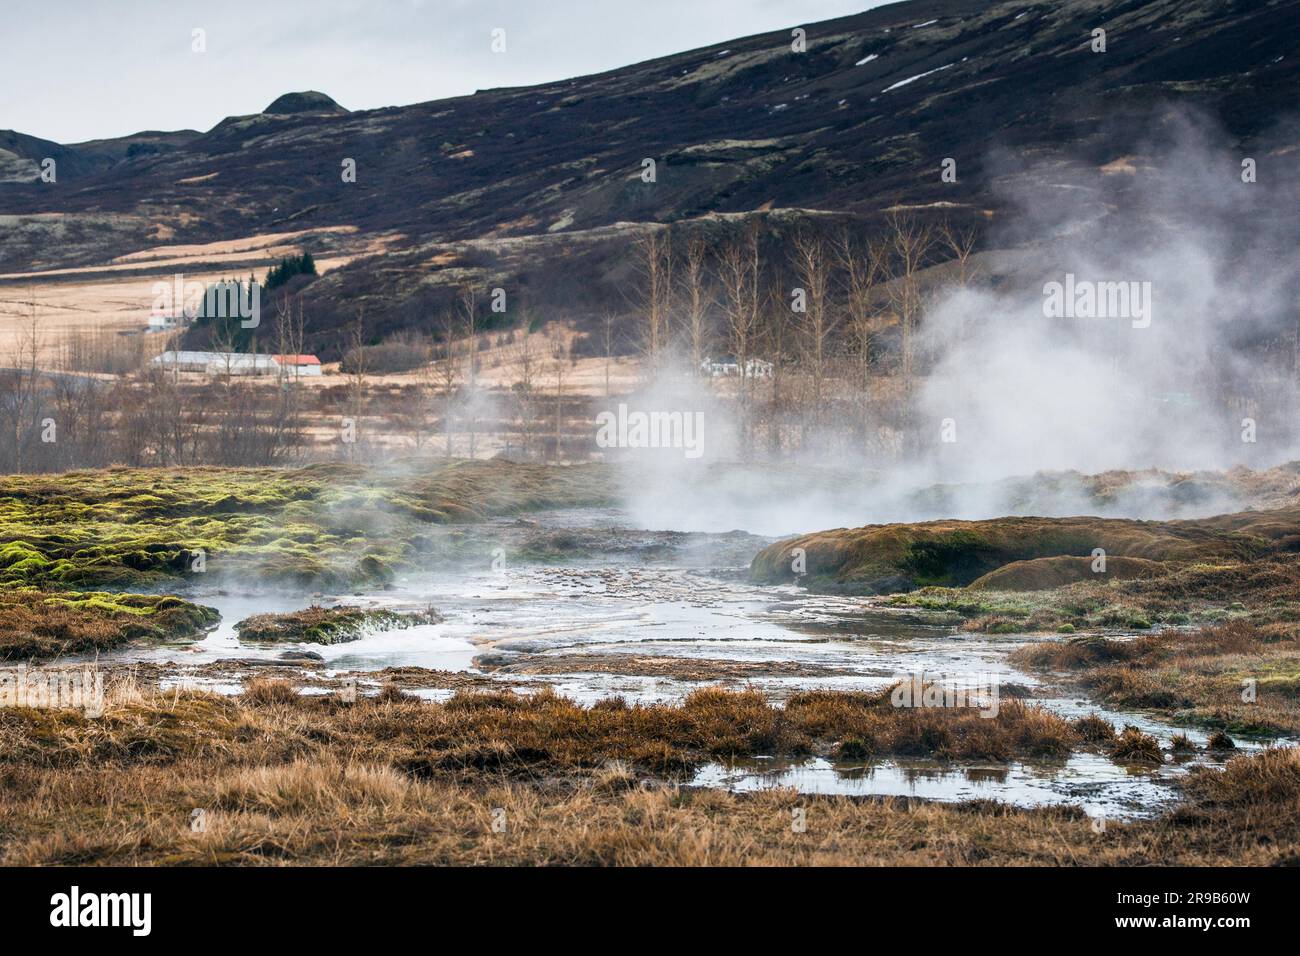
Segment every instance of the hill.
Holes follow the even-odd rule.
[[[319,258],[337,256],[337,266],[304,293],[311,316],[311,345],[332,352],[342,325],[363,307],[373,337],[429,323],[463,281],[510,281],[537,310],[584,320],[600,310],[626,306],[628,236],[660,223],[713,223],[728,215],[786,217],[800,210],[832,211],[870,226],[892,207],[927,210],[969,222],[999,221],[1008,209],[1005,184],[1034,176],[1104,177],[1133,169],[1135,145],[1159,139],[1168,110],[1193,109],[1221,126],[1230,148],[1253,149],[1275,135],[1295,101],[1298,3],[1161,0],[1070,0],[1064,3],[914,0],[804,27],[806,51],[793,51],[791,30],[751,36],[594,75],[407,106],[348,112],[321,92],[287,93],[258,114],[228,118],[204,133],[142,134],[117,141],[65,146],[0,132],[0,213],[10,225],[0,236],[0,273],[101,265],[160,244],[209,244],[290,231]],[[39,183],[35,160],[46,154],[59,161],[58,185]],[[957,160],[956,182],[941,181],[943,159]],[[1106,30],[1106,52],[1092,50],[1092,29]],[[655,160],[655,181],[642,181],[646,159]],[[341,175],[345,160],[355,160],[355,183]]]

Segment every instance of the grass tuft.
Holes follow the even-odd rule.
[[[1128,761],[1159,764],[1165,760],[1158,741],[1153,737],[1132,726],[1126,726],[1115,741],[1111,751],[1112,758],[1118,761]]]

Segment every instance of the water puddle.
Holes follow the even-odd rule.
[[[897,796],[945,802],[990,799],[1021,807],[1078,805],[1091,816],[1115,820],[1154,816],[1169,808],[1178,798],[1171,780],[1186,770],[1182,766],[1143,770],[1122,767],[1099,755],[1077,754],[1060,763],[1036,764],[1022,762],[952,766],[932,761],[882,761],[869,763],[837,763],[818,758],[798,762],[756,759],[706,765],[697,771],[690,785],[742,792],[776,788],[792,788],[802,793],[857,796]]]

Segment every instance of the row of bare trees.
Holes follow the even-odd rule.
[[[492,357],[506,368],[485,386],[480,349],[487,334],[480,310],[484,290],[466,284],[455,302],[423,337],[413,335],[389,351],[411,350],[411,375],[401,377],[400,400],[376,409],[371,397],[388,370],[371,364],[363,314],[343,332],[344,388],[335,403],[345,437],[334,447],[338,457],[367,461],[379,441],[432,454],[478,456],[503,450],[523,458],[565,457],[566,442],[585,427],[588,400],[610,394],[621,341],[640,340],[643,367],[651,377],[667,363],[683,363],[702,376],[708,359],[724,359],[734,374],[711,383],[736,409],[745,452],[775,455],[811,446],[830,431],[848,429],[857,444],[906,425],[905,407],[918,369],[914,344],[928,294],[922,271],[948,261],[948,281],[967,283],[973,276],[974,234],[899,214],[874,236],[826,226],[813,215],[781,235],[751,217],[713,231],[652,228],[635,245],[640,278],[631,311],[604,313],[587,333],[604,354],[603,384],[575,383],[575,332],[567,324],[519,309],[507,344]],[[121,361],[101,339],[63,340],[63,357],[42,368],[39,311],[34,300],[14,353],[0,373],[0,470],[25,471],[112,464],[275,464],[296,461],[332,446],[337,423],[288,368],[271,384],[233,374],[233,369],[198,381],[174,368],[147,367],[126,376],[73,370]],[[308,329],[299,298],[278,301],[272,341],[279,355],[303,352]],[[237,345],[217,338],[211,348],[234,356]]]
[[[236,376],[231,368],[195,383],[176,366],[143,365],[127,376],[85,371],[77,341],[45,342],[38,303],[32,295],[0,371],[0,472],[40,472],[112,465],[274,465],[298,460],[304,448],[303,387],[294,370],[283,368],[273,383]],[[277,353],[300,354],[306,333],[302,309],[285,300],[279,306],[274,332]],[[91,354],[108,354],[107,345]],[[232,345],[225,354],[236,354]]]
[[[678,242],[671,227],[654,228],[637,241],[636,256],[640,279],[633,307],[646,367],[652,376],[668,361],[680,361],[707,375],[709,358],[724,356],[747,447],[756,445],[751,430],[766,419],[769,452],[779,452],[790,440],[791,406],[798,405],[797,440],[822,433],[850,407],[864,430],[886,418],[903,429],[917,373],[917,332],[929,296],[938,284],[967,283],[975,277],[976,232],[895,212],[875,235],[862,235],[846,227],[833,228],[811,215],[788,236],[765,235],[754,216],[710,242],[698,229]],[[948,263],[941,283],[930,280],[922,273],[940,263]],[[893,393],[892,405],[881,402],[881,393]]]
[[[463,286],[455,307],[445,310],[439,323],[440,339],[426,347],[425,360],[409,387],[403,415],[412,444],[417,450],[435,444],[446,457],[461,455],[471,457],[502,450],[515,457],[542,458],[559,456],[570,426],[564,411],[570,399],[568,382],[574,362],[571,331],[564,323],[554,322],[545,333],[534,331],[535,317],[526,307],[521,309],[496,360],[507,368],[506,381],[491,389],[482,383],[481,327],[476,290]],[[441,434],[433,435],[435,423]]]

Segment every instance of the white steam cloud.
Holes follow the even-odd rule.
[[[1230,511],[1247,503],[1225,476],[1201,475],[1193,485],[1171,475],[1136,476],[1112,486],[1084,477],[1112,470],[1177,472],[1271,467],[1300,457],[1300,223],[1295,216],[1300,178],[1285,159],[1295,128],[1280,129],[1245,152],[1216,145],[1229,139],[1199,118],[1167,113],[1152,124],[1156,132],[1103,172],[1099,163],[1005,170],[997,181],[1014,213],[985,238],[984,275],[967,288],[945,288],[927,304],[916,347],[924,377],[915,387],[912,445],[902,459],[878,460],[852,451],[844,438],[808,443],[808,447],[833,450],[801,461],[719,468],[745,440],[739,427],[701,382],[661,379],[639,398],[652,407],[704,408],[713,438],[702,463],[662,454],[644,456],[629,473],[628,509],[647,527],[781,534],[888,521],[1009,514],[1112,514],[1154,518]],[[1100,285],[1100,305],[1080,299],[1081,315],[1045,315],[1045,286],[1068,278],[1079,289]],[[1258,181],[1242,181],[1245,156],[1255,159]],[[1114,310],[1127,290],[1151,299]]]

